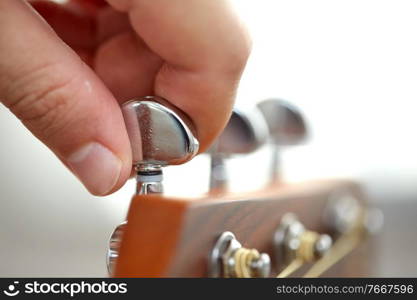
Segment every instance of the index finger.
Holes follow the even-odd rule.
[[[196,1],[184,0],[107,0],[114,8],[128,13],[133,28],[150,49],[164,60],[164,64],[159,71],[154,82],[154,93],[166,99],[189,115],[194,122],[199,140],[202,152],[220,132],[224,127],[230,116],[238,83],[250,52],[250,40],[246,31],[226,0],[200,0]]]

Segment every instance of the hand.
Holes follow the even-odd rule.
[[[50,148],[73,173],[81,180],[90,192],[96,195],[106,195],[119,189],[129,177],[132,168],[130,147],[119,104],[134,97],[149,95],[156,95],[166,99],[189,115],[194,123],[202,152],[222,130],[230,115],[237,86],[250,51],[249,37],[225,0],[114,0],[100,1],[74,0],[64,5],[44,1],[0,0],[0,99],[24,124],[31,132]]]

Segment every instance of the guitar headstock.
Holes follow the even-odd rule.
[[[272,180],[261,189],[247,193],[231,193],[227,191],[226,181],[211,187],[211,191],[199,197],[193,198],[181,198],[152,193],[135,195],[131,202],[126,221],[115,232],[112,237],[109,255],[109,270],[112,276],[119,277],[270,277],[275,276],[286,277],[292,275],[318,276],[329,270],[336,276],[351,276],[365,274],[366,264],[356,263],[343,264],[340,259],[357,247],[380,220],[379,216],[371,212],[367,206],[366,197],[358,184],[352,181],[336,180],[326,180],[289,184],[280,181],[279,176],[273,176]],[[305,136],[305,124],[300,125],[296,112],[292,122],[299,127],[295,131],[288,128],[283,131],[276,130],[280,135],[291,132],[291,144]],[[234,120],[234,135],[239,135],[239,130],[246,130],[251,126],[248,119]],[[217,149],[233,149],[233,141],[218,139]],[[257,141],[256,132],[246,135],[246,145],[250,139],[254,146]],[[211,155],[217,157],[218,162],[219,155],[212,148]],[[278,172],[273,165],[272,172]]]

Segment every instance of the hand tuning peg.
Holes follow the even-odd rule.
[[[153,96],[146,97],[132,100],[122,105],[122,110],[132,149],[132,157],[133,165],[137,173],[137,194],[160,193],[163,191],[162,182],[162,168],[169,165],[176,165],[185,163],[194,157],[198,153],[199,144],[192,131],[192,124],[188,117],[178,109],[169,104],[166,100]]]
[[[247,154],[256,150],[266,142],[267,134],[267,128],[264,120],[259,112],[255,111],[248,113],[235,109],[234,109],[230,118],[224,130],[208,151],[211,159],[210,182],[210,192],[220,192],[225,190],[228,180],[224,159],[235,154]]]
[[[299,144],[305,140],[307,136],[307,126],[301,113],[298,108],[283,100],[279,99],[268,99],[260,102],[257,106],[263,115],[268,127],[270,140],[273,145],[273,152],[271,174],[271,182],[275,182],[278,178],[279,174],[279,148],[282,146],[294,145]]]

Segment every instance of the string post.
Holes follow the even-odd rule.
[[[249,249],[242,246],[232,232],[224,232],[217,241],[209,257],[209,276],[212,277],[235,278],[264,278],[269,276],[271,269],[271,261],[269,255],[265,253],[259,253],[259,251],[255,249]]]
[[[274,243],[276,260],[277,266],[281,266],[281,272],[278,277],[286,277],[293,273],[306,263],[311,263],[323,257],[332,247],[332,239],[329,235],[320,233],[306,229],[304,225],[300,222],[296,215],[289,213],[284,215],[278,228],[274,236]]]

